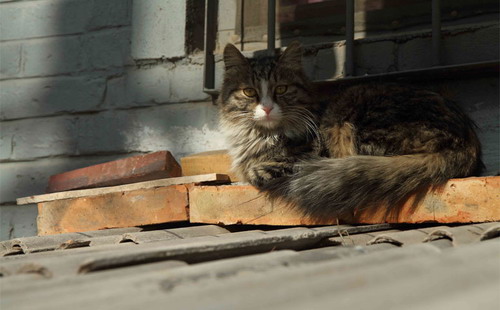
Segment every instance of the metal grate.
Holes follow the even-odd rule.
[[[355,15],[354,0],[346,0],[346,23],[345,27],[346,31],[346,51],[344,69],[344,77],[339,79],[317,80],[313,82],[321,84],[330,83],[339,83],[365,80],[398,79],[427,79],[430,77],[445,77],[458,72],[478,73],[483,74],[494,73],[498,73],[500,64],[499,60],[443,66],[441,60],[441,0],[432,0],[432,47],[431,51],[432,63],[432,67],[419,69],[359,76],[355,76],[355,69],[354,55],[355,51],[354,38],[354,21]],[[219,91],[215,89],[215,58],[214,54],[215,42],[217,35],[218,0],[206,0],[205,21],[205,60],[204,83],[204,92],[213,96],[217,96]],[[275,53],[275,26],[276,0],[268,0],[267,41],[267,49],[270,54]]]

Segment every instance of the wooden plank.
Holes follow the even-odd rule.
[[[182,174],[180,166],[169,151],[160,151],[144,155],[130,157],[74,170],[51,176],[49,182],[47,189],[48,193],[78,189],[120,185],[159,179],[174,177],[180,177]]]
[[[232,172],[231,168],[232,164],[232,160],[227,151],[228,150],[218,150],[216,151],[211,151],[194,154],[181,158],[181,163],[183,175],[188,176],[211,173],[216,173],[225,174],[229,176],[232,182],[236,182],[240,181],[236,174]]]
[[[466,223],[500,221],[500,177],[480,177],[477,178],[453,179],[440,189],[427,193],[426,197],[415,204],[414,197],[410,198],[399,210],[399,212],[387,214],[387,206],[382,205],[377,208],[357,212],[354,216],[339,218],[346,223],[361,223],[365,224],[386,223],[423,223],[428,222],[451,223]],[[248,185],[230,185],[226,186],[196,186],[190,190],[190,222],[233,224],[284,225],[324,225],[337,223],[337,217],[311,218],[304,214],[300,209],[269,201],[253,187]]]
[[[102,195],[42,202],[37,205],[39,214],[37,219],[38,235],[45,235],[105,229],[109,228],[138,226],[188,220],[188,193],[185,185],[175,185],[159,188],[138,189],[133,191],[108,193]]]
[[[225,183],[229,182],[229,177],[226,175],[212,173],[210,174],[163,179],[151,181],[140,182],[131,184],[108,187],[103,188],[91,189],[76,190],[56,193],[31,196],[17,199],[17,204],[20,205],[45,202],[65,199],[69,199],[81,197],[89,197],[112,193],[123,192],[153,188],[175,185],[193,183],[203,183],[208,182]]]

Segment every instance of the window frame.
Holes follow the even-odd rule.
[[[427,80],[431,78],[441,78],[450,77],[459,73],[466,73],[470,76],[477,74],[499,74],[500,60],[476,62],[453,65],[442,65],[441,56],[441,38],[442,34],[441,23],[441,0],[432,0],[432,7],[431,36],[432,40],[431,53],[431,66],[424,68],[359,76],[355,75],[355,69],[354,54],[355,50],[354,37],[355,32],[354,25],[355,10],[354,5],[354,0],[346,0],[346,34],[345,38],[346,44],[346,53],[344,67],[344,76],[340,78],[312,81],[320,86],[327,86],[333,84],[347,84],[366,81],[393,81],[416,80]],[[215,88],[215,57],[214,53],[217,35],[218,4],[218,0],[206,0],[205,17],[205,36],[204,49],[205,57],[203,91],[211,95],[214,100],[220,92]],[[268,0],[267,33],[267,52],[272,55],[276,52],[275,43],[275,26],[276,0]]]

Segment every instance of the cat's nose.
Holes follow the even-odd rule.
[[[273,108],[271,105],[271,107],[263,106],[262,108],[266,114],[267,115],[269,115]]]

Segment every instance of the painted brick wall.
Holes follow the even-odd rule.
[[[209,97],[202,92],[203,54],[186,55],[184,46],[185,40],[186,2],[177,0],[154,0],[142,1],[120,0],[39,0],[35,1],[0,1],[0,127],[0,239],[31,235],[36,233],[36,210],[34,206],[22,207],[13,206],[16,198],[28,195],[43,193],[49,176],[53,174],[130,155],[165,149],[170,150],[178,157],[191,153],[224,148],[223,140],[217,129],[217,112]]]
[[[34,206],[14,207],[15,198],[43,193],[49,176],[53,174],[140,153],[168,149],[178,158],[191,153],[224,148],[225,144],[217,126],[217,110],[207,95],[202,92],[203,56],[201,52],[187,54],[185,47],[186,2],[178,0],[60,0],[15,1],[0,0],[0,240],[36,234],[36,210]],[[439,83],[438,88],[447,89],[478,123],[489,175],[499,171],[498,78],[469,79],[458,77]],[[398,38],[369,38],[359,41],[356,54],[357,72],[361,74],[420,68],[429,64],[430,38],[426,35],[413,34]],[[443,45],[446,64],[496,59],[498,55],[498,24],[449,31],[444,38]],[[307,73],[314,79],[335,78],[342,74],[344,46],[341,42],[333,45],[322,45],[308,54],[304,61]],[[220,19],[218,50],[227,42],[238,43],[239,37],[235,35],[237,0],[219,1],[219,12],[224,18]],[[222,62],[218,55],[216,76],[218,85],[222,74]],[[435,83],[426,86],[436,87]]]

